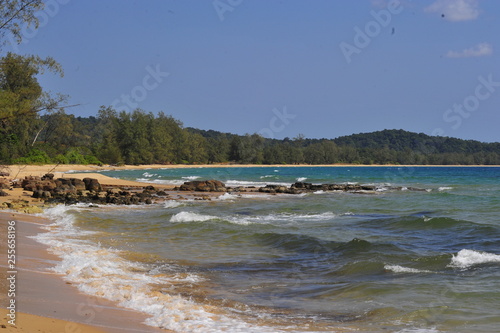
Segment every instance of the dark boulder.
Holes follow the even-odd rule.
[[[214,192],[226,192],[226,189],[225,184],[217,180],[208,180],[204,181],[194,181],[186,182],[182,185],[179,188],[180,191],[191,191]]]
[[[41,180],[53,180],[54,178],[54,174],[50,173],[49,173],[45,174],[45,175],[41,177]]]
[[[84,178],[83,181],[85,185],[85,189],[89,191],[93,191],[98,192],[102,191],[102,187],[97,179],[91,178]]]

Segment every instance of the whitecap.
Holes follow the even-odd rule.
[[[454,188],[452,187],[442,186],[444,187],[440,187],[439,186],[438,191],[442,192],[441,191],[451,190]]]
[[[260,187],[268,185],[282,185],[286,186],[290,185],[289,183],[275,182],[263,182],[255,181],[235,180],[228,180],[224,183],[228,186],[234,187],[241,186],[249,187],[250,186]]]
[[[389,270],[396,273],[431,273],[431,271],[427,270],[423,270],[412,268],[405,267],[398,265],[386,265],[385,264],[384,269]]]
[[[201,178],[200,176],[185,176],[183,177],[182,178],[182,179],[189,180],[195,180]]]
[[[171,183],[171,181],[158,179],[142,178],[136,178],[136,180],[134,181],[146,183],[160,184],[165,185],[165,184],[172,185],[180,185],[184,183],[185,182],[181,182],[178,184]]]
[[[146,172],[144,172],[143,175],[144,177],[149,178],[153,177],[158,176],[158,174],[154,174]]]
[[[299,177],[295,179],[297,180],[295,181],[299,182],[303,182],[309,178],[305,177]]]
[[[225,193],[216,198],[216,200],[225,201],[233,201],[238,198],[238,196],[230,193]]]
[[[170,222],[200,222],[207,221],[213,219],[217,218],[216,217],[208,215],[204,215],[192,212],[187,211],[183,211],[176,214],[171,217]]]
[[[163,203],[163,207],[166,208],[175,208],[184,205],[184,203],[179,201],[173,200],[168,200]]]
[[[500,263],[500,255],[495,254],[486,252],[482,252],[473,250],[465,249],[461,249],[457,254],[452,256],[451,262],[447,267],[455,267],[465,269],[470,267],[474,265],[488,263],[493,263],[497,262]]]

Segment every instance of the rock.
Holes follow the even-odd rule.
[[[113,189],[108,189],[107,192],[107,194],[118,195],[121,193],[121,190],[117,188],[111,188]]]
[[[83,181],[85,185],[85,190],[98,192],[102,191],[102,188],[98,180],[93,178],[84,178]]]
[[[0,196],[8,196],[10,195],[6,192],[2,190],[0,190]]]
[[[226,192],[226,189],[225,184],[219,181],[215,180],[207,180],[205,181],[194,181],[186,182],[182,185],[179,188],[180,191],[192,191],[213,192]]]
[[[41,177],[41,180],[53,180],[54,178],[54,174],[50,173],[49,173],[45,174],[45,175]]]
[[[312,185],[312,183],[298,182],[297,182],[293,184],[292,187],[300,189],[310,189],[310,188]]]

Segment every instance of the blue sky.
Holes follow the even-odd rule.
[[[16,46],[7,46],[3,51],[54,57],[65,69],[65,78],[45,75],[39,80],[46,89],[70,95],[69,104],[82,104],[66,111],[81,116],[96,115],[101,104],[127,110],[138,107],[149,112],[163,111],[182,121],[185,126],[242,134],[257,133],[273,138],[295,137],[299,134],[313,138],[333,138],[343,135],[387,129],[397,129],[492,142],[500,142],[500,63],[499,58],[500,2],[495,0],[424,0],[420,1],[346,0],[47,0],[48,7],[39,14],[41,25],[38,31],[24,30],[24,42]]]

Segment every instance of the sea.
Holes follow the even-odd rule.
[[[120,306],[146,313],[146,325],[185,332],[500,332],[500,167],[371,167],[365,166],[325,167],[259,167],[155,169],[101,172],[108,176],[157,184],[179,184],[192,180],[218,179],[230,187],[275,184],[289,185],[296,182],[376,185],[376,191],[361,193],[319,191],[305,194],[224,194],[211,200],[168,200],[153,205],[115,206],[62,205],[47,209],[42,215],[53,220],[46,233],[35,236],[62,260],[52,269],[84,293],[116,301]]]

